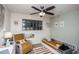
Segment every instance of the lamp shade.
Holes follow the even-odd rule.
[[[10,32],[5,32],[4,37],[5,38],[11,38],[12,37],[12,33]]]

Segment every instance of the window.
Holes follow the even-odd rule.
[[[42,21],[38,20],[34,20],[22,19],[22,30],[42,30]]]

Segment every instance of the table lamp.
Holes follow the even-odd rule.
[[[5,45],[10,45],[10,41],[12,38],[12,33],[10,32],[5,32],[4,37],[5,41]]]

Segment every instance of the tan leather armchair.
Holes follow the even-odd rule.
[[[26,53],[30,52],[32,49],[32,44],[27,41],[24,35],[25,34],[15,34],[14,37],[16,44],[16,48],[18,45],[18,49],[17,52],[19,49],[19,53],[25,54]]]

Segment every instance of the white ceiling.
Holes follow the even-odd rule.
[[[59,15],[63,13],[67,12],[78,9],[79,11],[79,4],[5,4],[5,5],[10,11],[15,12],[29,14],[35,12],[37,12],[37,10],[35,10],[32,8],[30,7],[34,6],[40,9],[40,6],[44,6],[46,8],[54,5],[56,8],[49,11],[56,14],[54,15]],[[48,15],[47,14],[47,16],[48,16]],[[51,16],[51,15],[50,14],[50,16]]]

